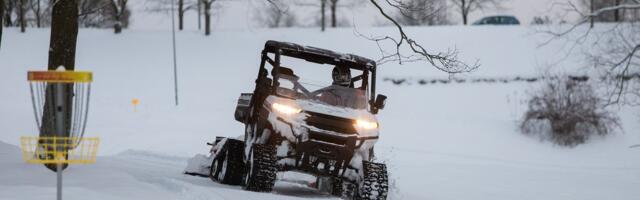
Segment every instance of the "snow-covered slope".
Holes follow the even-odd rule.
[[[111,200],[126,199],[239,199],[287,199],[298,199],[295,197],[323,197],[328,198],[330,197],[307,187],[302,183],[297,183],[290,181],[281,181],[276,185],[273,194],[245,192],[241,188],[214,183],[209,179],[180,174],[186,163],[186,158],[160,155],[142,151],[126,151],[116,155],[98,158],[99,162],[93,165],[71,166],[64,171],[63,182],[63,199],[107,199]],[[0,165],[2,169],[0,173],[0,199],[14,199],[19,200],[34,199],[52,199],[56,192],[56,174],[40,165],[27,165],[20,160],[18,147],[0,142]]]
[[[251,91],[262,46],[267,39],[290,41],[378,58],[376,44],[353,35],[353,30],[346,28],[321,33],[314,29],[255,30],[250,32],[216,32],[209,38],[195,32],[178,32],[178,52],[180,105],[176,107],[173,100],[173,81],[169,32],[145,31],[126,31],[120,35],[114,35],[108,30],[80,30],[76,69],[94,71],[94,80],[87,135],[101,137],[100,156],[95,165],[73,166],[66,171],[65,198],[78,199],[90,196],[94,199],[257,199],[304,198],[328,197],[302,185],[281,182],[276,192],[284,195],[245,192],[239,188],[220,185],[204,178],[188,177],[181,174],[186,164],[186,157],[207,152],[206,142],[218,136],[236,136],[242,134],[243,126],[232,119],[238,93]],[[605,138],[595,138],[590,142],[572,149],[557,147],[517,133],[517,121],[525,109],[526,91],[535,86],[527,83],[497,84],[404,85],[400,87],[380,80],[385,77],[447,77],[424,63],[411,63],[401,66],[391,62],[380,67],[379,92],[388,96],[387,108],[380,113],[381,138],[376,149],[379,159],[388,164],[393,182],[392,195],[393,199],[634,199],[640,195],[640,148],[628,148],[640,142],[640,124],[636,108],[620,108],[625,132]],[[433,28],[408,28],[409,32],[430,49],[443,50],[456,46],[465,60],[481,59],[482,67],[468,76],[534,76],[545,70],[548,63],[556,64],[554,70],[565,71],[581,66],[580,57],[576,56],[556,62],[565,56],[552,46],[536,48],[538,41],[529,29],[520,27],[437,27]],[[27,34],[19,34],[16,29],[6,29],[0,54],[0,133],[0,141],[15,145],[21,135],[36,134],[26,79],[26,70],[42,70],[47,63],[48,29],[30,29]],[[54,197],[54,175],[43,167],[24,164],[19,160],[17,147],[2,143],[0,147],[0,199],[40,199]],[[365,34],[395,34],[391,28],[358,30]],[[130,102],[133,98],[141,100],[135,113]],[[330,78],[321,74],[316,79]]]

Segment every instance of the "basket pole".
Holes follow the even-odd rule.
[[[175,100],[175,104],[177,107],[179,103],[178,100],[178,86],[177,63],[176,48],[175,29],[175,19],[174,10],[175,0],[171,0],[171,7],[172,37],[173,62],[174,76],[174,90]]]
[[[62,200],[62,181],[63,177],[62,174],[63,168],[62,170],[63,163],[60,162],[56,164],[57,170],[56,169],[57,177],[57,200]],[[61,157],[60,159],[62,159]]]
[[[66,89],[63,84],[59,83],[54,83],[56,84],[53,84],[56,91],[55,94],[55,109],[54,107],[55,113],[55,118],[56,125],[55,129],[56,133],[52,135],[62,137],[66,136],[65,135],[65,125],[66,117],[64,112],[66,111],[65,98],[65,89]]]
[[[65,128],[65,123],[67,119],[65,113],[67,111],[65,102],[66,98],[66,89],[65,84],[61,83],[55,83],[54,86],[56,91],[55,94],[55,110],[56,132],[54,135],[58,137],[66,137]],[[63,177],[62,174],[63,168],[63,164],[64,156],[62,152],[67,151],[67,145],[68,141],[64,140],[54,142],[55,148],[57,152],[54,159],[59,162],[56,163],[57,183],[57,200],[62,200],[62,181]]]

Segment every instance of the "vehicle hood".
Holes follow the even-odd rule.
[[[365,119],[371,121],[377,121],[374,115],[370,113],[365,109],[356,109],[340,107],[323,104],[312,100],[296,100],[296,102],[303,111],[319,113],[338,117],[352,119]]]

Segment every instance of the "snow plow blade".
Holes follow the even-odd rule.
[[[206,156],[201,154],[198,154],[188,160],[187,162],[187,166],[184,171],[183,173],[187,175],[197,176],[202,177],[209,177],[209,173],[211,166],[210,166],[212,159]]]

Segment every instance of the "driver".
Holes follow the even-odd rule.
[[[319,100],[332,105],[336,105],[347,106],[348,94],[342,94],[344,90],[340,90],[340,87],[351,87],[351,76],[350,69],[345,66],[337,65],[339,66],[334,67],[332,71],[332,77],[333,81],[331,86],[326,87],[319,90]]]

